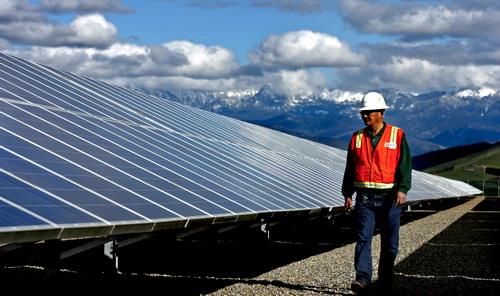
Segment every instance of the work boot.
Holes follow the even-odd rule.
[[[351,290],[356,293],[361,293],[359,294],[366,292],[369,288],[369,283],[365,281],[361,280],[356,280],[352,282],[351,286]]]

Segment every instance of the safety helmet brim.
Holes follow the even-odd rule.
[[[384,104],[385,105],[374,107],[363,107],[359,109],[360,112],[363,111],[377,110],[381,110],[390,109],[390,107]]]

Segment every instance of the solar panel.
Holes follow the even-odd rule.
[[[12,242],[77,237],[84,237],[131,232],[144,232],[169,227],[184,227],[196,219],[210,224],[217,219],[255,217],[259,214],[338,207],[344,205],[340,190],[346,155],[344,151],[215,114],[59,70],[0,53],[0,242]],[[468,195],[481,192],[466,184],[414,171],[414,186],[408,197],[412,200]]]

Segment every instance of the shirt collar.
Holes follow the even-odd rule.
[[[373,135],[371,131],[371,130],[366,127],[365,129],[370,137],[373,138],[377,136],[381,136],[383,133],[386,127],[386,124],[384,120],[383,125],[383,127],[379,132],[377,135]]]

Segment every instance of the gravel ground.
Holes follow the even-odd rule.
[[[321,219],[307,222],[292,220],[290,225],[283,221],[271,231],[272,240],[266,240],[260,230],[229,232],[213,241],[213,233],[206,233],[187,241],[175,241],[175,236],[158,236],[138,244],[120,250],[120,274],[111,273],[112,262],[103,256],[101,248],[96,248],[60,263],[61,271],[54,274],[48,273],[36,256],[42,251],[44,246],[30,245],[9,257],[0,257],[6,267],[0,268],[0,280],[4,288],[13,286],[18,292],[31,287],[20,283],[36,283],[38,291],[59,291],[62,284],[71,284],[83,291],[92,291],[96,287],[93,283],[98,282],[101,290],[129,292],[139,290],[145,295],[156,294],[160,290],[165,292],[182,291],[181,295],[353,295],[349,288],[354,275],[353,263],[354,247],[350,226],[352,217],[346,215],[337,217],[335,225]],[[395,295],[497,295],[500,290],[500,198],[489,198],[477,197],[466,202],[449,200],[419,204],[420,211],[402,214],[400,253],[397,259]],[[375,235],[373,249],[373,266],[377,269],[379,246],[379,237]]]
[[[455,227],[454,231],[442,232],[483,201],[484,197],[477,197],[461,205],[406,224],[400,229],[400,252],[397,259],[396,274],[397,283],[395,289],[398,294],[430,295],[443,294],[462,295],[471,294],[492,294],[494,290],[500,288],[499,276],[486,272],[482,275],[459,274],[464,271],[455,267],[465,266],[472,270],[483,270],[482,266],[473,267],[475,259],[480,258],[488,259],[492,253],[487,253],[480,255],[470,254],[471,250],[468,246],[478,239],[467,235],[469,241],[464,243],[462,236],[466,233],[481,233],[481,230],[469,231],[461,226]],[[349,244],[342,247],[286,265],[263,274],[253,279],[225,287],[208,295],[350,295],[349,286],[355,275],[353,268],[354,244]],[[374,239],[373,252],[373,267],[377,271],[380,242],[378,234]],[[498,237],[498,213],[494,218],[490,219],[491,225],[481,228],[483,232],[497,232],[493,237]],[[472,245],[472,250],[481,251],[481,247],[488,248],[494,247],[498,251],[498,244],[489,242],[481,244]],[[456,249],[461,247],[465,250],[459,258],[454,257]],[[496,257],[491,266],[498,266]],[[476,264],[485,264],[479,260]],[[446,246],[445,250],[438,246]],[[453,273],[446,273],[449,269]]]

